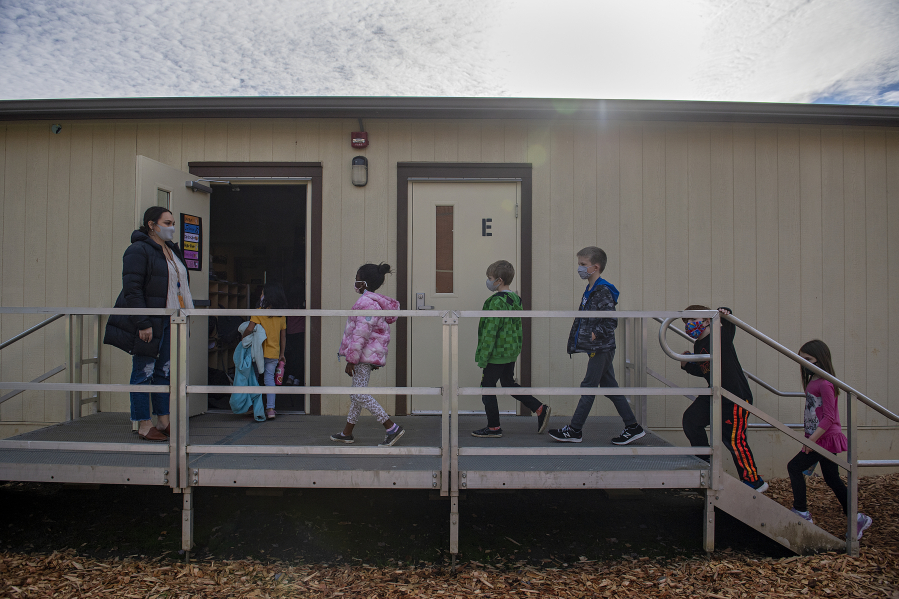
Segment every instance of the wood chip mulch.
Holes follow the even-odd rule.
[[[463,563],[454,575],[445,567],[316,566],[252,561],[215,561],[186,564],[162,560],[94,560],[77,556],[74,552],[58,552],[51,555],[0,553],[0,598],[60,597],[131,598],[332,598],[397,599],[409,597],[446,598],[604,597],[629,598],[660,597],[685,598],[850,597],[899,599],[899,474],[863,478],[860,484],[860,510],[874,518],[874,523],[862,540],[861,556],[854,558],[835,553],[777,559],[731,552],[726,548],[709,556],[673,558],[639,558],[605,562],[582,561],[565,568],[542,568],[520,563],[499,568],[474,562]],[[843,538],[843,520],[832,494],[820,478],[809,481],[810,509],[817,523]],[[788,480],[774,480],[769,495],[788,506],[791,499]]]

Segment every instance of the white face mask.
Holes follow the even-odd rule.
[[[173,226],[167,227],[159,226],[156,231],[157,236],[164,241],[172,241],[174,237],[175,231],[175,227]]]

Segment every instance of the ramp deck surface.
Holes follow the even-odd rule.
[[[592,417],[587,421],[582,444],[564,444],[553,441],[547,434],[536,434],[536,417],[504,416],[502,438],[473,438],[470,432],[485,425],[484,415],[459,416],[459,471],[465,474],[464,488],[494,488],[699,487],[699,474],[709,468],[705,462],[693,456],[575,455],[585,448],[613,448],[610,439],[621,432],[621,421],[614,417]],[[165,443],[151,444],[133,434],[128,413],[96,414],[11,437],[7,441],[31,441],[111,443],[133,443],[158,448],[158,453],[0,448],[0,476],[6,480],[80,482],[79,476],[93,479],[82,481],[131,484],[164,484],[163,470],[169,467],[168,447]],[[328,486],[433,488],[434,472],[441,471],[440,455],[264,455],[249,453],[197,453],[189,450],[188,466],[200,472],[196,485],[261,486]],[[190,445],[240,446],[242,452],[248,446],[349,447],[330,441],[329,435],[343,429],[344,416],[283,415],[262,423],[244,415],[210,413],[190,418],[189,435]],[[394,419],[408,431],[395,447],[441,447],[441,418],[437,416],[407,416]],[[351,447],[374,447],[384,439],[384,429],[371,417],[363,417],[354,430],[355,442]],[[532,450],[543,447],[552,448],[556,455],[465,455],[465,450],[498,448],[511,453],[518,448]],[[650,432],[627,447],[672,447],[667,441]],[[547,429],[562,427],[569,418],[553,417]],[[108,469],[102,477],[90,471]],[[138,476],[127,476],[131,467]],[[373,473],[367,477],[352,473]]]

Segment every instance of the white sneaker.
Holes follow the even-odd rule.
[[[862,513],[858,513],[857,520],[857,526],[858,534],[857,539],[859,540],[862,538],[864,531],[868,529],[872,525],[873,521],[870,517]]]

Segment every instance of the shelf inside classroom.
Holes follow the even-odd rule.
[[[236,283],[227,281],[209,281],[209,299],[211,308],[235,309],[250,308],[250,293],[249,284]],[[234,346],[220,347],[217,342],[215,346],[209,349],[209,366],[227,371],[230,361],[230,357],[234,350]],[[210,337],[210,341],[217,340],[217,331],[215,337]]]

